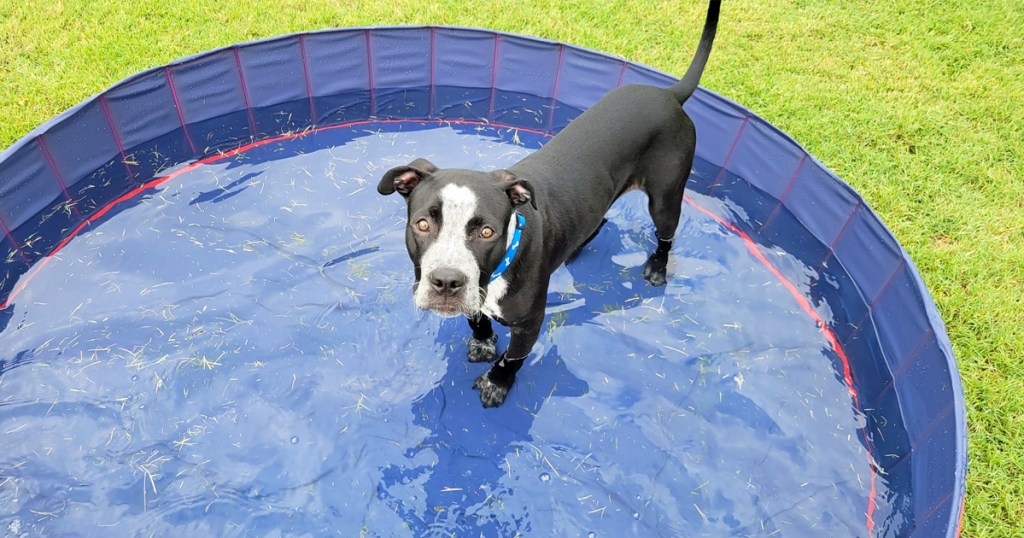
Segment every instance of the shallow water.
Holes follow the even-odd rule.
[[[404,201],[376,194],[375,184],[386,169],[423,156],[444,167],[509,167],[544,141],[535,134],[481,126],[392,123],[360,125],[279,141],[189,171],[127,202],[68,244],[17,297],[0,343],[0,424],[4,448],[0,460],[0,528],[14,535],[106,530],[112,535],[171,535],[186,530],[206,535],[326,534],[357,535],[588,535],[599,536],[862,535],[874,476],[858,430],[862,425],[826,337],[774,274],[752,255],[741,238],[692,205],[685,204],[665,288],[651,288],[639,275],[654,238],[643,194],[632,192],[611,208],[609,223],[577,259],[554,274],[545,330],[503,408],[483,410],[471,382],[488,367],[466,362],[466,322],[418,312],[411,301],[412,267],[404,248]],[[761,249],[782,274],[804,292],[815,271],[780,249]],[[694,203],[720,216],[736,210],[728,201],[692,194]],[[875,500],[887,498],[881,480]],[[816,306],[828,322],[827,305]]]

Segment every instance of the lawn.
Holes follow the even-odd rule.
[[[861,193],[911,254],[941,311],[958,359],[967,397],[970,456],[964,536],[1013,536],[1024,526],[1024,275],[1024,165],[1024,13],[1019,0],[909,1],[744,0],[726,2],[715,48],[702,85],[746,106],[791,135]],[[281,0],[273,2],[41,0],[0,0],[0,148],[5,147],[44,121],[135,72],[219,46],[286,33],[332,27],[402,24],[438,24],[482,27],[539,36],[604,51],[680,75],[686,69],[698,37],[705,5],[698,1],[673,2],[648,0],[610,1],[454,2]]]

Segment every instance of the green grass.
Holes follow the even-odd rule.
[[[1024,13],[1019,0],[924,1],[743,0],[726,2],[715,48],[703,85],[748,107],[793,136],[865,197],[911,254],[937,302],[954,345],[967,395],[971,454],[964,536],[1014,536],[1024,527],[1024,247],[1024,40]],[[135,72],[218,46],[296,31],[357,25],[444,24],[484,27],[539,36],[601,50],[678,74],[685,70],[695,45],[705,8],[702,2],[630,1],[584,3],[575,1],[490,2],[330,1],[223,2],[219,1],[159,2],[0,0],[0,147],[4,147],[53,116]]]

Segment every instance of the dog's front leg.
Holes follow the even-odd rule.
[[[507,395],[515,380],[516,374],[523,365],[533,346],[537,341],[543,321],[543,314],[540,317],[519,323],[511,327],[511,333],[510,344],[506,351],[490,370],[475,381],[474,388],[480,390],[480,397],[484,407],[495,407],[501,405],[505,400]]]
[[[665,240],[659,238],[657,248],[648,259],[643,270],[643,277],[653,286],[664,286],[667,282],[667,265],[670,251],[673,243],[673,239]]]
[[[490,318],[480,312],[474,316],[467,318],[472,331],[472,335],[467,341],[469,362],[494,362],[497,358],[497,336],[493,330]]]

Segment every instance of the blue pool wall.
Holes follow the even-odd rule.
[[[347,28],[298,34],[216,49],[131,76],[39,127],[0,154],[0,251],[3,270],[0,282],[0,331],[9,323],[18,279],[100,208],[172,167],[258,140],[319,127],[369,119],[431,119],[483,121],[554,134],[611,89],[623,84],[671,85],[675,77],[618,58],[551,41],[484,30],[444,27]],[[688,190],[731,199],[743,212],[724,216],[764,247],[791,251],[820,272],[810,285],[811,304],[842,305],[832,328],[850,360],[855,387],[865,414],[867,436],[884,480],[911,490],[912,536],[957,536],[965,492],[967,441],[964,397],[955,359],[940,315],[907,253],[861,197],[787,135],[742,106],[701,88],[685,106],[698,130],[697,165],[716,170],[711,181],[689,183]]]

